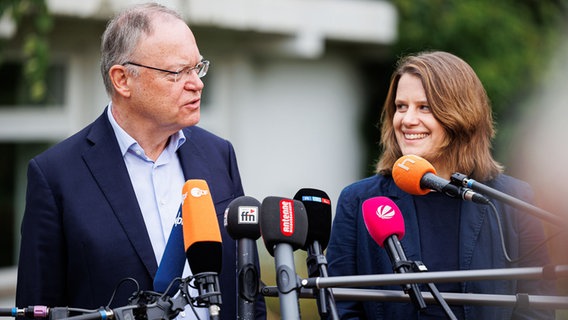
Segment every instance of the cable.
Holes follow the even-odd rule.
[[[119,282],[116,286],[107,305],[106,304],[106,308],[109,308],[114,299],[115,295],[117,291],[124,282],[128,281],[132,281],[136,286],[136,291],[134,292],[138,292],[140,291],[140,287],[139,284],[136,279],[130,277],[120,280]]]
[[[498,211],[496,207],[492,202],[488,203],[492,210],[491,212],[493,213],[497,221],[500,238],[502,250],[506,260],[510,263],[516,263],[521,261],[539,249],[554,238],[565,231],[560,231],[548,237],[544,240],[539,243],[532,249],[524,255],[519,257],[513,260],[509,255],[506,248],[505,239],[501,219]]]
[[[161,296],[161,298],[166,297],[168,292],[170,292],[170,290],[173,286],[175,283],[179,281],[181,286],[181,284],[183,280],[181,277],[175,277],[169,284],[167,288],[164,291]]]

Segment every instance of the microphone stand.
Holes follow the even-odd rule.
[[[406,257],[399,241],[398,240],[396,234],[386,239],[385,244],[388,248],[387,252],[393,262],[393,270],[398,274],[403,274],[409,272],[424,272],[428,271],[425,265],[420,261],[408,261]],[[421,311],[427,308],[426,304],[422,295],[422,293],[416,283],[407,283],[403,285],[403,289],[409,296],[417,310]],[[451,320],[457,320],[457,318],[443,298],[434,284],[428,281],[427,285],[428,289],[442,308],[447,316]]]
[[[472,179],[469,179],[466,175],[459,173],[453,173],[450,180],[450,183],[457,186],[463,186],[490,197],[527,212],[556,226],[565,226],[566,222],[563,218],[532,205],[509,195],[484,185]]]
[[[551,280],[568,277],[568,265],[560,265],[556,266],[550,265],[551,266],[539,267],[507,268],[495,269],[482,269],[459,271],[437,271],[425,273],[378,274],[368,275],[338,276],[323,278],[322,277],[301,279],[301,286],[305,288],[353,287],[362,286],[400,285],[408,283],[449,282],[476,281],[483,280],[509,280],[513,279],[522,280]]]
[[[568,309],[568,297],[562,296],[552,296],[521,294],[512,295],[494,294],[458,293],[441,293],[445,300],[452,304],[458,305],[463,304],[485,306],[496,306],[543,309]],[[409,302],[409,297],[402,291],[343,288],[335,288],[334,293],[336,299],[342,301],[350,301],[354,300],[361,301],[377,301],[400,302]],[[434,303],[434,298],[428,292],[424,292],[424,300],[430,303]],[[302,298],[311,298],[310,294],[307,292],[301,295]],[[266,292],[273,294],[271,290],[267,288]]]
[[[441,306],[448,318],[452,320],[457,320],[457,318],[451,309],[442,296],[437,288],[432,282],[428,282],[427,287],[437,303]],[[412,263],[413,267],[413,271],[418,272],[426,272],[427,270],[426,266],[420,261],[416,261]]]
[[[440,293],[445,300],[452,304],[460,304],[490,306],[521,307],[527,308],[529,307],[541,309],[568,309],[568,297],[564,296],[552,296],[521,294],[512,295],[496,294],[456,293],[449,293],[444,292]],[[405,292],[394,290],[362,289],[335,287],[333,293],[336,300],[343,301],[372,301],[395,302],[409,302],[410,298]],[[266,297],[278,297],[278,289],[273,286],[263,286],[261,290],[262,295]],[[313,299],[314,297],[311,289],[301,288],[299,295],[300,298]],[[424,292],[423,295],[425,301],[431,304],[437,303],[431,293]]]
[[[255,319],[255,303],[259,288],[259,272],[252,258],[252,254],[256,251],[256,245],[254,240],[242,238],[238,240],[239,251],[238,260],[239,269],[237,274],[239,291],[238,298],[238,315],[237,319],[244,320],[250,320]]]
[[[282,319],[300,319],[300,314],[298,292],[299,284],[298,286],[299,279],[296,274],[294,260],[292,245],[285,243],[281,243],[274,246],[274,256],[275,258],[278,294],[280,302],[280,308]]]
[[[413,272],[411,262],[407,260],[405,253],[396,235],[392,235],[385,240],[384,245],[388,255],[393,265],[393,271],[398,274],[405,274],[409,272]],[[417,283],[402,283],[403,291],[409,295],[412,302],[416,309],[420,311],[427,307]]]
[[[198,289],[199,295],[195,298],[196,302],[199,307],[209,307],[210,320],[216,320],[220,319],[220,306],[222,302],[218,276],[217,272],[203,272],[197,274],[193,276],[194,281],[193,286]]]
[[[155,320],[174,319],[187,305],[201,307],[209,306],[210,319],[220,319],[219,313],[221,302],[221,294],[219,290],[218,274],[214,272],[204,272],[182,279],[178,287],[179,291],[175,296],[171,297],[166,293],[159,293],[151,291],[136,291],[129,299],[128,305],[112,309],[104,307],[94,310],[64,307],[30,306],[23,308],[0,308],[0,317],[20,317],[55,320]],[[198,288],[200,294],[195,298],[190,295],[189,286]],[[173,280],[171,284],[180,280],[178,278]]]
[[[308,246],[308,251],[307,264],[309,277],[319,276],[324,277],[328,277],[327,266],[327,261],[321,249],[321,246],[316,239],[313,243]],[[318,290],[314,289],[314,295],[318,303],[320,318],[323,319],[328,319],[328,312],[331,319],[336,320],[339,318],[333,295],[332,290],[328,288],[321,288]]]

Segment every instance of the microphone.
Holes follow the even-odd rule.
[[[305,243],[307,235],[307,227],[308,221],[305,208],[301,201],[279,197],[269,196],[264,199],[261,206],[260,225],[261,236],[269,253],[275,257],[275,263],[281,315],[282,319],[300,319],[298,294],[299,280],[295,270],[293,251],[303,247]]]
[[[364,201],[362,205],[363,218],[366,227],[370,235],[377,244],[385,249],[393,265],[393,270],[397,273],[408,273],[413,271],[411,264],[407,259],[399,240],[403,238],[405,231],[403,216],[399,209],[393,201],[386,197],[374,197]],[[402,286],[404,292],[408,294],[417,309],[422,310],[426,308],[426,304],[417,284],[406,284]]]
[[[295,194],[294,199],[302,202],[306,210],[308,221],[308,229],[306,241],[304,248],[308,252],[307,263],[309,277],[328,277],[327,266],[327,261],[323,253],[328,244],[330,236],[332,216],[331,202],[327,193],[321,190],[309,188],[302,188]],[[329,311],[332,319],[339,319],[337,312],[333,295],[330,289],[322,288],[318,290],[314,290],[314,294],[319,307],[320,318],[326,319]]]
[[[255,258],[257,250],[256,241],[260,236],[259,220],[261,203],[256,199],[248,196],[241,196],[230,202],[224,213],[224,225],[230,237],[237,241],[238,254],[237,269],[238,286],[239,290],[238,309],[238,319],[255,319],[255,303],[259,288],[260,275]]]
[[[393,166],[392,173],[393,178],[397,186],[404,191],[410,194],[417,195],[424,195],[433,190],[443,193],[451,197],[459,197],[465,200],[487,205],[491,202],[484,196],[470,189],[456,186],[449,181],[437,176],[436,170],[428,161],[421,157],[414,155],[405,155],[397,160]]]
[[[194,278],[194,283],[198,289],[197,305],[201,307],[209,307],[210,319],[219,319],[220,306],[222,302],[218,276],[221,271],[222,263],[222,244],[220,230],[213,201],[206,180],[192,179],[185,183],[182,190],[182,211],[184,244],[187,260]]]
[[[324,251],[328,244],[330,236],[332,216],[331,202],[328,195],[324,191],[310,188],[302,188],[295,194],[294,199],[302,202],[306,210],[308,221],[308,230],[304,249],[310,250],[310,247],[319,246],[319,251]]]

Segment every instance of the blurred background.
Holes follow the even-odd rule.
[[[562,130],[568,123],[568,47],[568,0],[237,0],[164,0],[159,2],[181,12],[196,36],[200,51],[212,64],[205,81],[201,126],[232,141],[236,149],[246,194],[261,201],[267,196],[293,197],[300,188],[318,188],[328,193],[334,206],[341,188],[372,173],[375,161],[380,152],[378,122],[389,79],[399,56],[423,50],[445,50],[462,57],[477,71],[492,101],[498,132],[494,145],[495,157],[506,166],[508,174],[526,180],[535,187],[538,207],[567,217],[568,200],[563,183],[568,180],[566,139]],[[108,103],[99,71],[99,40],[109,18],[124,7],[143,0],[0,0],[0,307],[13,307],[19,240],[19,228],[24,209],[27,163],[33,156],[74,133],[96,118]],[[551,238],[549,245],[555,264],[568,264],[567,235],[554,233],[546,226]],[[275,286],[274,262],[259,239],[258,245],[261,256],[262,281]],[[318,318],[315,301],[302,298],[300,311],[305,319]],[[306,277],[306,252],[295,252],[299,276]],[[279,319],[278,298],[266,298],[271,319]],[[566,282],[558,281],[560,294],[568,294]],[[557,319],[568,319],[566,311],[557,311]]]

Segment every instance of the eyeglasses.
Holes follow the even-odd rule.
[[[207,73],[210,63],[208,60],[203,60],[193,67],[188,66],[182,68],[177,71],[173,71],[162,69],[141,64],[129,61],[122,64],[124,66],[128,64],[140,67],[142,67],[158,71],[167,73],[173,76],[173,81],[176,82],[179,80],[183,80],[186,81],[190,76],[192,71],[196,71],[195,72],[199,78],[204,77]]]

